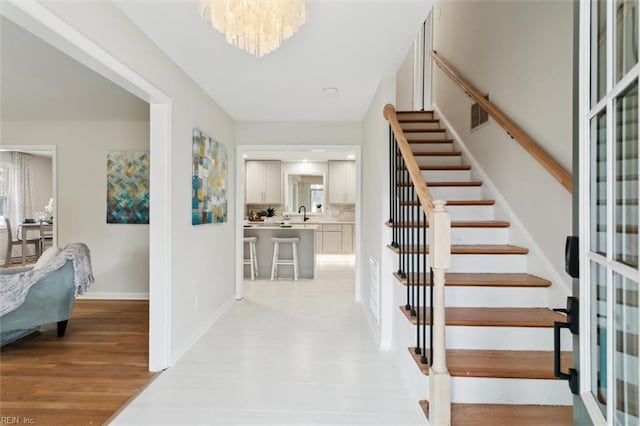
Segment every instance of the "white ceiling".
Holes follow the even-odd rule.
[[[137,0],[114,0],[125,14],[224,109],[236,120],[249,121],[358,121],[363,119],[383,74],[395,73],[408,51],[426,15],[430,0],[309,0],[309,17],[298,33],[288,40],[277,50],[259,59],[226,43],[222,35],[211,27],[209,23],[200,17],[196,0],[141,1]],[[338,96],[328,97],[321,93],[324,87],[335,87],[340,90]]]
[[[91,70],[5,18],[0,16],[0,85],[1,111],[0,120],[77,120],[81,121],[88,120],[104,121],[109,120],[143,121],[149,119],[149,105]]]
[[[278,160],[290,162],[324,162],[330,160],[355,160],[355,151],[351,150],[342,150],[338,151],[334,150],[318,149],[298,149],[300,150],[276,151],[272,150],[258,151],[252,151],[244,153],[244,158],[248,160]]]

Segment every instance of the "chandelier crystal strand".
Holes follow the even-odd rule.
[[[291,37],[305,22],[307,18],[307,7],[306,0],[201,0],[201,15],[210,21],[214,28],[224,34],[227,42],[256,56],[261,57],[278,48],[283,41]]]

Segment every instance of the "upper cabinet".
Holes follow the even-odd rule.
[[[329,204],[354,204],[356,196],[356,172],[355,161],[328,161],[328,168],[329,175],[328,180],[328,200]]]
[[[246,162],[246,204],[282,204],[281,187],[282,189],[281,178],[281,161],[260,161],[252,160]]]

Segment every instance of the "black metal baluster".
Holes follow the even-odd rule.
[[[415,262],[418,255],[413,253],[416,248],[415,233],[412,228],[415,218],[416,208],[415,204],[412,204],[410,210],[410,216],[407,222],[406,227],[410,240],[409,245],[411,254],[410,257],[410,269],[408,275],[412,277],[412,282],[413,286],[412,290],[413,296],[413,303],[411,313],[412,316],[416,316],[416,308],[419,304],[415,274],[416,269]],[[407,169],[409,196],[410,202],[413,203],[415,196],[415,188]]]
[[[393,229],[394,218],[393,213],[394,213],[393,208],[394,202],[393,193],[394,195],[393,188],[393,181],[392,177],[393,171],[393,132],[391,127],[389,124],[389,195],[389,218],[388,222],[389,222]],[[393,243],[393,236],[392,238],[392,245]]]
[[[392,135],[393,139],[393,162],[394,166],[393,173],[393,186],[394,196],[393,200],[394,204],[394,213],[393,236],[392,247],[396,248],[399,246],[398,241],[398,228],[397,224],[399,215],[399,197],[397,183],[397,172],[398,152],[397,141],[394,134]]]
[[[434,269],[430,268],[430,299],[429,303],[430,307],[430,324],[429,328],[430,336],[430,349],[429,364],[432,365],[433,363],[433,321],[434,317],[433,302],[433,270]]]
[[[421,271],[423,270],[421,267],[421,256],[416,253],[416,269],[413,271],[416,277],[417,291],[418,296],[417,300],[418,302],[416,311],[417,315],[416,338],[417,339],[415,351],[416,354],[421,354],[421,332],[422,326],[420,321],[421,317],[420,297],[420,288],[424,293],[424,289],[421,285]],[[416,243],[418,247],[421,247],[420,228],[421,223],[420,218],[420,212],[421,208],[420,203],[417,204],[416,227],[414,232],[416,235]],[[424,316],[422,316],[424,322]]]
[[[422,325],[423,339],[423,347],[421,359],[421,363],[426,364],[428,361],[426,355],[426,346],[427,314],[427,272],[426,272],[428,268],[426,248],[422,254],[424,270],[422,276],[423,285],[422,289],[423,301],[422,303],[423,317],[424,320]],[[423,234],[424,246],[426,247],[428,243],[427,236],[427,217],[426,212],[423,211],[423,217],[424,221]]]

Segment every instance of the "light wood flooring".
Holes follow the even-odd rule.
[[[146,385],[154,375],[148,371],[148,301],[99,301],[77,300],[64,337],[57,338],[55,323],[42,327],[40,332],[3,347],[0,353],[0,416],[19,417],[21,424],[26,423],[25,419],[36,425],[96,425],[105,423],[120,407]]]

